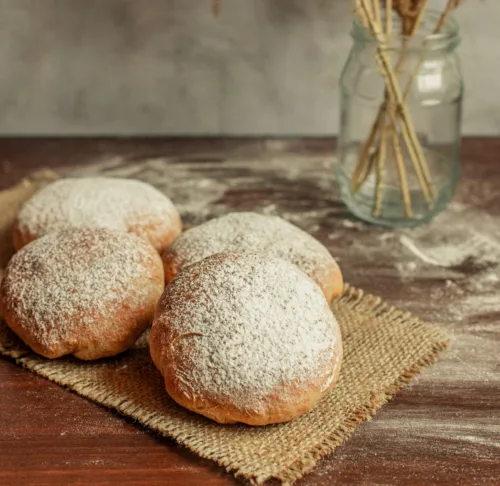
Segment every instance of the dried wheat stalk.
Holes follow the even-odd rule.
[[[376,187],[373,214],[380,217],[383,187],[383,175],[388,142],[391,142],[397,165],[406,215],[411,218],[413,213],[407,182],[406,170],[398,133],[399,128],[424,197],[432,205],[434,193],[429,169],[422,148],[411,120],[405,103],[412,86],[413,80],[418,74],[418,69],[403,93],[397,77],[406,59],[403,52],[393,68],[385,48],[393,32],[392,11],[396,11],[402,20],[402,34],[409,37],[403,41],[403,45],[418,32],[429,0],[385,0],[385,27],[383,23],[379,0],[355,0],[355,13],[378,42],[377,61],[386,82],[385,100],[380,108],[369,135],[363,146],[359,160],[352,177],[351,188],[354,192],[359,189],[372,170],[376,169]],[[438,33],[442,28],[451,12],[465,0],[449,0],[439,19],[434,31]]]
[[[382,73],[386,81],[387,91],[389,99],[389,104],[397,107],[393,110],[389,110],[390,119],[392,124],[399,122],[401,129],[401,133],[407,147],[411,160],[414,165],[424,196],[427,201],[431,202],[431,194],[429,188],[429,182],[421,175],[426,173],[421,169],[426,162],[415,131],[410,119],[396,75],[389,59],[385,48],[387,44],[385,35],[381,29],[381,24],[378,24],[372,10],[369,5],[368,0],[358,0],[356,4],[358,14],[366,26],[370,31],[378,43],[376,57]],[[380,120],[377,120],[377,129],[380,125],[384,130],[384,124],[380,124]],[[354,182],[353,186],[359,187],[359,183]],[[399,116],[396,118],[395,113]],[[406,186],[403,190],[407,190]]]
[[[369,173],[366,167],[372,165],[370,160],[367,158],[378,131],[381,127],[380,122],[385,114],[385,110],[390,105],[387,101],[390,96],[389,90],[387,87],[385,96],[386,102],[381,107],[372,128],[370,135],[366,141],[359,162],[360,168],[354,172],[354,176],[352,180],[352,189],[354,192],[359,189]],[[412,137],[406,131],[402,134],[410,145],[408,148],[411,153],[411,161],[419,166],[426,165],[425,159],[422,152],[418,148],[418,141],[416,134]],[[419,176],[423,173],[429,174],[429,170],[423,170],[419,167],[416,167],[416,172],[425,197],[427,201],[431,202],[432,187],[429,181]],[[394,9],[401,15],[407,11],[411,17],[417,17],[410,9],[411,5],[410,0],[395,0]],[[397,62],[395,69],[396,75],[403,66],[404,59],[404,55],[402,55]],[[408,34],[412,35],[416,32],[421,21],[417,18],[412,28]],[[368,20],[365,15],[359,16],[366,26]],[[386,17],[391,17],[390,10],[386,10]],[[365,174],[366,177],[359,179],[357,174]],[[424,9],[428,0],[422,0],[426,3],[421,5]],[[395,118],[391,116],[390,121],[391,125]],[[357,8],[358,16],[361,9]],[[394,125],[392,129],[397,129]],[[407,214],[410,212],[406,209]]]

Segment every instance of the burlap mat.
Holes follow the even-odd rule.
[[[222,426],[180,408],[166,394],[161,377],[149,358],[146,336],[142,337],[133,349],[115,358],[87,363],[70,358],[51,361],[38,356],[23,345],[4,323],[0,321],[0,353],[32,371],[91,400],[131,417],[141,424],[176,440],[198,455],[215,461],[227,470],[258,485],[273,477],[290,484],[312,469],[320,457],[332,451],[350,436],[361,421],[370,418],[401,387],[412,379],[421,370],[432,363],[446,346],[447,337],[439,328],[422,322],[416,317],[388,306],[379,299],[348,286],[341,299],[332,305],[340,324],[344,342],[345,356],[339,384],[311,412],[289,423],[261,428],[253,428],[242,425]],[[9,235],[15,213],[20,204],[48,179],[53,178],[54,174],[47,174],[36,180],[24,183],[0,194],[0,261],[3,265],[12,251]]]

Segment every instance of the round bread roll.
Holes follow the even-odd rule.
[[[107,228],[133,233],[150,242],[160,253],[181,233],[182,223],[177,210],[169,198],[150,185],[137,180],[100,177],[93,178],[69,178],[56,181],[42,189],[26,202],[19,212],[13,231],[13,246],[18,250],[33,240],[51,232],[74,228]]]
[[[29,244],[14,255],[8,265],[0,287],[0,303],[4,319],[10,328],[32,349],[39,354],[48,358],[56,358],[70,354],[84,360],[91,360],[115,355],[131,347],[153,319],[156,305],[164,287],[164,278],[161,258],[150,244],[134,235],[106,229],[73,229],[51,233]]]
[[[162,255],[167,284],[186,267],[210,255],[226,251],[239,253],[243,251],[260,253],[281,258],[295,264],[319,285],[328,301],[339,297],[343,290],[343,279],[339,266],[326,248],[312,236],[279,217],[262,215],[250,212],[229,213],[184,232]]]
[[[150,336],[150,350],[153,361],[163,375],[167,392],[181,406],[221,423],[242,422],[251,425],[263,425],[288,421],[310,410],[334,385],[338,379],[342,358],[341,336],[337,322],[318,285],[295,266],[281,259],[249,253],[219,253],[192,265],[179,274],[166,289],[158,305]]]

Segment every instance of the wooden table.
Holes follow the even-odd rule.
[[[333,183],[331,166],[334,143],[328,140],[114,139],[62,140],[42,139],[0,140],[0,188],[6,188],[34,170],[45,166],[65,171],[71,166],[82,164],[94,172],[104,170],[112,174],[157,177],[162,163],[172,168],[173,177],[183,181],[177,195],[188,220],[194,222],[234,209],[255,209],[289,218],[316,236],[339,258],[346,280],[428,320],[438,322],[456,336],[452,349],[377,414],[373,421],[362,424],[349,442],[321,461],[315,471],[299,481],[298,485],[371,484],[429,485],[434,484],[473,485],[500,484],[500,223],[500,139],[466,139],[463,148],[463,179],[454,204],[429,228],[391,232],[371,227],[350,219],[339,201]],[[127,484],[212,485],[237,484],[236,480],[211,463],[199,459],[171,441],[148,433],[133,423],[15,366],[0,358],[0,485],[48,484]],[[165,177],[162,183],[175,192],[177,186]],[[188,193],[205,192],[191,204]]]

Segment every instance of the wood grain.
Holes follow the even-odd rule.
[[[429,228],[391,232],[368,226],[349,218],[337,196],[330,167],[334,146],[331,140],[115,139],[59,140],[52,139],[0,140],[0,188],[6,188],[40,167],[51,167],[65,172],[80,164],[92,173],[101,170],[104,159],[115,158],[111,174],[130,173],[135,176],[161,180],[160,166],[147,160],[163,157],[173,176],[206,182],[199,187],[220,181],[222,190],[202,218],[233,209],[253,209],[280,214],[305,228],[329,247],[342,266],[346,280],[428,320],[441,323],[455,336],[452,348],[436,366],[425,371],[412,385],[406,388],[370,422],[362,424],[349,442],[321,461],[316,470],[297,483],[301,486],[344,484],[413,484],[491,485],[500,483],[500,306],[498,269],[500,249],[500,174],[497,161],[500,154],[500,139],[465,139],[463,150],[463,179],[454,204]],[[19,368],[5,360],[0,361],[0,485],[53,484],[118,484],[227,485],[239,482],[213,464],[200,459],[172,442],[153,435],[128,421]],[[425,262],[403,243],[406,236],[430,257],[443,259],[431,264]],[[486,242],[482,250],[467,252],[469,234]]]

